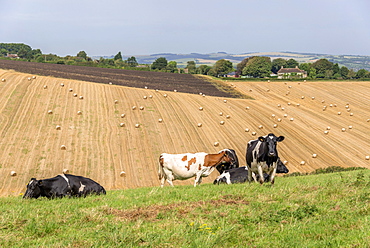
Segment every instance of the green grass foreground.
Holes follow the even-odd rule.
[[[253,184],[223,185],[202,184],[198,187],[186,186],[144,188],[115,191],[108,191],[106,196],[92,196],[84,198],[44,199],[23,200],[21,196],[0,198],[0,247],[370,247],[370,170],[353,171],[294,177],[278,177],[275,186]]]

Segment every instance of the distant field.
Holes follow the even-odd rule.
[[[159,186],[159,181],[157,176],[158,158],[162,152],[177,153],[203,151],[213,153],[225,148],[234,148],[238,154],[241,166],[245,166],[245,149],[248,141],[271,132],[286,138],[278,147],[281,159],[287,161],[287,166],[291,172],[306,172],[330,166],[363,167],[370,168],[370,160],[365,160],[370,152],[369,134],[370,120],[370,83],[363,82],[225,82],[239,91],[257,100],[237,99],[221,96],[214,96],[184,93],[181,87],[188,88],[179,77],[178,92],[160,90],[156,91],[154,87],[145,90],[142,83],[139,88],[114,85],[93,83],[84,81],[41,76],[7,70],[0,70],[0,89],[0,178],[0,196],[17,195],[25,191],[25,186],[31,177],[42,178],[52,177],[60,173],[66,168],[72,173],[92,178],[104,186],[107,190]],[[192,185],[194,180],[175,181],[174,185]],[[216,177],[218,173],[214,172],[202,182],[209,183]],[[10,171],[17,171],[17,176],[11,178]],[[120,177],[120,171],[126,171],[126,177]],[[66,150],[61,150],[62,145],[66,145]],[[220,121],[225,121],[225,125],[220,125]],[[198,127],[197,123],[202,123],[202,127]],[[214,147],[215,141],[220,144]],[[57,131],[56,126],[62,127]],[[316,159],[311,156],[317,154]]]

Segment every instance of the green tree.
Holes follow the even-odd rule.
[[[286,64],[286,68],[294,68],[298,66],[299,64],[296,60],[292,59],[288,59],[290,60],[287,60]]]
[[[196,65],[195,61],[188,61],[187,64],[186,69],[188,69],[188,73],[191,74],[195,74],[196,72]]]
[[[135,67],[139,64],[138,63],[135,57],[133,56],[132,56],[126,60],[127,65],[130,67]]]
[[[114,60],[122,60],[122,56],[121,52],[119,52],[114,56]]]
[[[360,79],[362,78],[366,78],[368,73],[368,71],[364,69],[359,69],[361,70],[358,70],[356,74],[356,78]]]
[[[166,69],[168,62],[166,58],[162,57],[158,58],[152,63],[151,68],[153,70],[159,70]]]
[[[213,67],[213,69],[217,77],[225,75],[233,71],[233,64],[229,60],[221,59],[222,60],[218,60]]]
[[[82,58],[86,60],[87,58],[87,53],[84,51],[80,51],[79,53],[78,51],[77,57],[78,57]]]
[[[327,70],[332,70],[333,68],[333,63],[329,61],[326,59],[320,59],[318,60],[312,64],[312,67],[316,69],[316,72],[319,76],[319,74],[324,75]]]
[[[340,69],[340,68],[338,64],[339,63],[335,63],[332,68],[334,74],[335,74],[339,73]]]
[[[311,68],[311,64],[309,63],[303,63],[299,65],[299,69],[303,70],[307,72],[309,72],[310,68]]]
[[[343,66],[340,68],[340,69],[339,73],[343,79],[347,79],[348,77],[349,69],[347,67]]]
[[[174,73],[176,72],[177,73],[178,71],[177,66],[177,62],[175,61],[169,61],[166,68],[166,71]]]
[[[251,58],[247,63],[242,72],[243,75],[251,76],[257,78],[263,77],[267,77],[270,75],[271,71],[271,62],[270,57],[263,57],[258,56]]]
[[[308,72],[308,76],[313,79],[315,79],[317,75],[316,70],[316,69],[311,67]]]
[[[196,73],[199,74],[204,75],[208,75],[209,70],[213,67],[206,65],[201,65],[197,68]]]
[[[283,67],[287,67],[287,61],[285,59],[281,58],[277,58],[277,59],[272,60],[272,65],[271,63],[272,68],[271,71],[276,74],[277,74],[278,71]]]
[[[254,57],[249,57],[244,59],[239,63],[237,64],[236,69],[236,75],[238,75],[238,76],[242,75],[242,72],[247,63],[248,63],[249,59],[253,58]]]

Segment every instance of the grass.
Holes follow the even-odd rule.
[[[275,186],[252,184],[223,185],[203,184],[195,188],[191,186],[159,187],[109,191],[106,196],[92,196],[85,198],[41,199],[23,200],[21,196],[0,198],[0,247],[370,247],[370,170],[362,170],[295,177],[278,177]]]

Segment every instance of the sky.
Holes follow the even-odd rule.
[[[285,52],[318,53],[336,55],[370,55],[370,0],[205,0],[188,0],[184,1],[168,0],[20,0],[0,0],[0,43],[24,43],[47,54],[52,53],[60,56],[75,55],[80,51],[84,51],[90,56],[103,56],[116,55],[119,51],[124,55],[147,55],[161,53],[173,53],[177,54],[225,52],[232,54],[240,54],[252,52]]]

